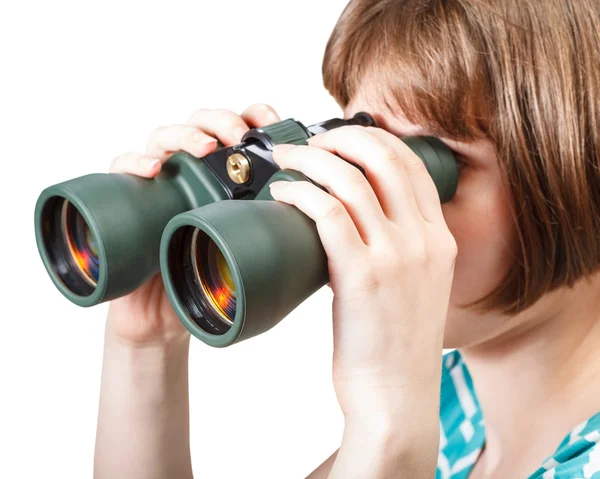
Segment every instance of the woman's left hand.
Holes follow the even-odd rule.
[[[275,148],[273,158],[280,168],[298,170],[326,188],[326,192],[307,181],[293,182],[280,181],[271,185],[271,194],[277,200],[294,205],[314,220],[327,256],[333,298],[333,377],[336,394],[346,420],[364,431],[394,435],[396,430],[410,438],[430,436],[437,456],[437,439],[439,431],[439,398],[443,336],[458,246],[445,221],[437,190],[423,163],[404,142],[389,132],[375,127],[345,126],[311,137],[307,146],[282,145]],[[362,167],[366,176],[348,161]]]

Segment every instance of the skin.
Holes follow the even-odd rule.
[[[385,111],[366,84],[344,111],[345,118],[361,110],[374,114],[381,128],[343,127],[310,139],[309,145],[275,149],[274,159],[281,168],[297,169],[327,188],[327,193],[304,181],[270,188],[274,199],[294,205],[314,220],[329,259],[333,306],[334,350],[332,380],[346,422],[341,447],[308,478],[359,478],[434,477],[439,437],[439,394],[442,348],[459,347],[471,371],[486,420],[488,443],[470,478],[525,477],[538,467],[571,428],[600,409],[594,398],[599,396],[597,345],[600,278],[549,294],[522,314],[509,318],[494,312],[482,315],[461,306],[491,291],[509,267],[516,244],[509,194],[503,184],[493,146],[484,137],[468,145],[442,138],[463,160],[457,195],[443,206],[422,163],[397,137],[428,133],[426,129],[408,122],[400,111]],[[187,375],[188,334],[171,309],[159,276],[133,293],[112,302],[108,313],[95,460],[95,478],[191,477]],[[225,110],[198,110],[187,124],[160,128],[151,134],[146,153],[129,152],[114,160],[111,170],[153,178],[173,151],[185,150],[201,158],[215,148],[215,137],[226,145],[237,144],[247,128],[267,125],[280,119],[270,106],[257,104],[239,115]],[[343,159],[365,168],[366,178]],[[401,364],[419,364],[419,368],[401,368]]]
[[[310,141],[310,146],[278,148],[273,157],[281,167],[295,167],[328,188],[328,194],[308,182],[289,183],[283,188],[272,187],[274,197],[294,204],[314,220],[328,255],[332,289],[334,293],[333,314],[334,341],[333,378],[339,402],[346,419],[342,445],[328,477],[392,477],[400,469],[405,477],[417,477],[434,473],[439,438],[438,421],[441,350],[457,246],[445,223],[435,187],[422,162],[397,137],[381,129],[349,127],[319,135]],[[135,292],[111,303],[108,314],[95,461],[95,477],[190,477],[187,377],[187,354],[190,336],[179,324],[157,277]],[[224,110],[198,110],[188,124],[159,128],[151,136],[145,153],[128,152],[114,160],[111,170],[153,177],[173,151],[185,150],[202,157],[215,148],[215,137],[226,145],[238,143],[248,127],[265,125],[280,120],[270,107],[255,105],[239,116]],[[420,362],[420,369],[401,370],[396,364]],[[367,171],[367,179],[341,156],[361,165]],[[438,291],[435,301],[429,301],[426,285]],[[399,436],[393,424],[404,424],[405,434]]]
[[[481,297],[493,289],[502,279],[511,262],[517,243],[509,193],[501,177],[496,154],[490,140],[482,138],[468,144],[441,138],[458,155],[464,164],[461,169],[457,196],[442,206],[445,220],[457,243],[458,249],[444,339],[444,348],[459,348],[473,379],[486,423],[487,443],[468,479],[526,477],[539,467],[573,428],[600,410],[600,381],[600,352],[597,347],[600,336],[600,273],[581,279],[571,288],[561,288],[545,295],[531,307],[517,315],[509,317],[496,312],[481,314],[461,306]],[[345,110],[346,118],[361,110],[373,112],[380,126],[399,136],[430,134],[426,128],[409,123],[400,110],[388,111],[370,93],[368,86],[360,91]],[[311,479],[328,476],[315,474]]]

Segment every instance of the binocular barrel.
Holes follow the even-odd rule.
[[[275,181],[313,181],[298,171],[280,169],[272,159],[273,145],[284,143],[305,144],[310,136],[349,124],[376,126],[372,116],[362,112],[347,120],[336,118],[307,127],[293,119],[247,131],[240,144],[228,147],[218,144],[218,149],[201,159],[180,151],[170,157],[157,177],[148,179],[126,174],[91,174],[45,188],[35,206],[35,232],[38,249],[49,276],[62,294],[78,306],[90,306],[129,294],[160,270],[168,297],[182,323],[194,336],[215,347],[224,347],[267,331],[316,291],[328,282],[327,259],[313,221],[295,207],[276,201],[271,197],[268,185]],[[407,137],[402,139],[424,162],[437,187],[442,202],[450,200],[456,191],[458,174],[452,153],[439,139],[431,137]]]

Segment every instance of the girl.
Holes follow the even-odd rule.
[[[597,0],[351,0],[329,39],[323,62],[324,84],[349,117],[362,110],[376,117],[379,128],[344,127],[313,137],[307,146],[278,146],[273,157],[280,167],[299,170],[327,188],[327,193],[306,182],[273,185],[273,198],[296,206],[315,221],[329,260],[333,305],[334,339],[333,382],[346,421],[341,447],[308,477],[317,478],[600,478],[600,237],[600,5]],[[130,295],[111,302],[108,315],[94,473],[99,478],[192,478],[188,437],[187,359],[189,339],[166,298],[159,276]],[[217,138],[226,145],[237,144],[247,129],[280,120],[272,108],[255,104],[239,116],[229,111],[198,110],[187,124],[156,129],[145,153],[128,153],[114,160],[112,171],[154,177],[173,150],[184,150],[201,158],[215,148]],[[454,152],[460,163],[459,189],[452,200],[442,205],[423,164],[398,138],[412,134],[439,136]],[[366,176],[345,160],[361,165]],[[456,350],[441,358],[443,347]]]

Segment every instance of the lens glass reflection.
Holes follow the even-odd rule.
[[[73,204],[66,200],[63,203],[61,213],[61,232],[71,257],[73,263],[84,280],[91,286],[96,286],[99,278],[99,263],[97,242],[92,231],[81,214]]]
[[[212,308],[218,313],[220,318],[228,324],[233,324],[236,310],[236,297],[234,281],[228,264],[223,254],[214,241],[204,233],[196,229],[194,233],[191,246],[192,262],[197,282]]]

